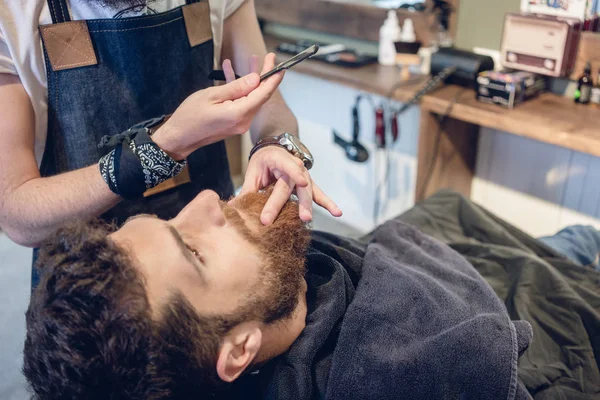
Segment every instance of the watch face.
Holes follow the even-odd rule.
[[[311,153],[308,149],[299,139],[294,136],[290,135],[289,140],[299,149],[301,153],[304,153],[308,158],[312,158],[312,154]]]
[[[302,152],[307,154],[310,155],[310,152],[306,146],[302,143],[298,141],[297,143],[296,143],[298,147]]]
[[[310,170],[312,168],[314,161],[312,155],[306,146],[296,137],[288,133],[285,133],[279,137],[279,144],[282,146],[287,148],[290,152],[303,161],[306,168]]]

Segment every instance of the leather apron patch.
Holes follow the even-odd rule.
[[[40,28],[42,38],[53,71],[57,71],[86,66],[95,65],[98,63],[90,37],[86,21],[71,21],[55,24],[45,25]]]
[[[212,28],[210,16],[210,6],[208,0],[205,0],[200,2],[187,5],[182,8],[188,39],[191,47],[193,47],[205,43],[213,38]]]

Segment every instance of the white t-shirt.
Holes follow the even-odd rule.
[[[40,25],[51,24],[52,20],[46,0],[0,0],[0,73],[8,73],[18,75],[31,101],[35,115],[35,155],[39,166],[45,146],[47,133],[47,80],[42,45],[38,29]],[[131,7],[121,10],[100,6],[89,0],[68,0],[72,20],[115,18],[125,18],[164,12],[185,4],[185,0],[155,0],[144,6]],[[220,60],[224,20],[236,11],[245,0],[209,0],[211,9],[211,19],[215,51],[215,66]]]

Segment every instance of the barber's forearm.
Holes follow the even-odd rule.
[[[272,97],[261,109],[252,122],[250,130],[251,134],[252,142],[255,143],[263,137],[276,136],[286,132],[298,136],[298,123],[296,118],[283,99],[280,93],[276,92]]]
[[[120,201],[120,197],[112,193],[102,178],[97,165],[93,165],[82,169],[47,178],[38,178],[32,179],[13,189],[5,197],[0,212],[0,226],[12,240],[24,246],[36,247],[53,233],[58,227],[67,222],[79,219],[86,219],[100,215],[114,206]]]

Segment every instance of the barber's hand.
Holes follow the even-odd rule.
[[[279,146],[271,145],[258,150],[249,161],[244,183],[240,194],[255,192],[275,183],[274,189],[262,212],[260,219],[263,224],[268,225],[274,221],[295,189],[299,202],[299,214],[301,219],[307,222],[312,220],[312,205],[313,201],[330,212],[334,217],[340,217],[342,212],[336,204],[313,182],[308,171],[301,160]]]
[[[260,221],[267,226],[274,221],[294,191],[299,199],[299,214],[301,219],[307,222],[312,220],[312,205],[313,201],[329,211],[332,215],[338,217],[343,213],[336,204],[322,192],[320,188],[313,183],[309,173],[302,161],[279,146],[267,146],[256,152],[249,161],[243,186],[240,195],[252,192],[256,192],[275,183],[274,189],[261,214]],[[230,61],[225,59],[223,67],[227,82],[233,82],[236,76]],[[275,61],[275,54],[269,54],[265,59],[261,74],[266,73],[274,67]],[[258,72],[260,69],[258,57],[254,55],[249,61],[250,71]]]
[[[198,91],[189,96],[177,109],[171,117],[153,136],[153,140],[164,150],[176,159],[183,159],[198,148],[220,141],[228,137],[241,134],[247,132],[254,117],[264,103],[268,101],[283,79],[283,73],[275,74],[261,83],[258,74],[252,73],[239,79],[230,82],[225,85],[213,87]],[[270,53],[265,60],[265,67],[271,69],[274,65],[275,55]]]

